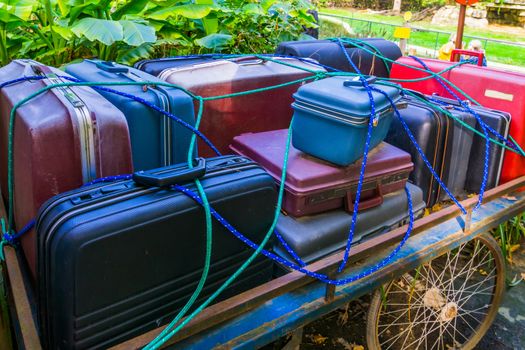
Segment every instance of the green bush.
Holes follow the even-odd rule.
[[[227,51],[236,53],[272,51],[278,42],[298,38],[306,27],[315,26],[313,17],[307,12],[312,6],[305,0],[155,0],[0,0],[0,60],[3,65],[16,58],[32,58],[47,64],[59,66],[79,58],[96,56],[102,59],[130,63],[143,58],[183,54]]]

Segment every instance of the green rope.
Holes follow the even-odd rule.
[[[201,97],[205,101],[209,101],[227,98],[237,97],[247,95],[263,92],[288,86],[297,84],[311,80],[315,80],[317,79],[326,77],[328,73],[320,71],[314,75],[288,82],[274,85],[266,87],[260,88],[239,92],[224,95],[205,97]]]
[[[366,48],[357,46],[357,47],[362,49],[374,55],[382,57],[388,61],[414,70],[423,72],[430,75],[434,78],[438,76],[438,73],[431,72],[424,69],[398,62],[382,55],[380,55]],[[478,102],[457,86],[446,78],[439,76],[445,82],[455,89],[472,102],[479,106],[482,106]],[[458,66],[463,64],[467,64],[470,62],[466,61],[464,62],[459,62],[455,65]],[[348,41],[352,42],[353,39],[340,39],[344,42],[349,42]]]
[[[143,349],[147,350],[151,350],[160,348],[163,345],[174,335],[178,332],[197,315],[209,305],[214,300],[248,267],[264,248],[273,233],[278,220],[281,208],[285,182],[286,178],[286,173],[291,140],[291,128],[289,128],[286,143],[283,166],[279,188],[278,199],[272,224],[260,245],[235,273],[227,280],[202,304],[195,310],[182,322],[173,330],[158,340],[154,340]]]
[[[178,314],[157,337],[158,338],[163,337],[174,325],[178,323],[181,319],[193,305],[202,291],[208,276],[211,264],[212,244],[212,220],[210,208],[210,204],[209,203],[203,187],[199,179],[194,180],[197,187],[199,195],[202,199],[205,212],[206,228],[206,245],[205,262],[202,274],[198,284],[195,290],[190,298]],[[193,169],[193,152],[196,142],[196,136],[194,132],[190,141],[190,145],[187,157],[188,167]],[[202,98],[198,98],[199,104],[198,112],[195,125],[195,130],[199,128],[203,113],[203,102]]]

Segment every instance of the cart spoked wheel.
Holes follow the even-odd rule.
[[[496,316],[505,286],[505,267],[504,260],[497,242],[488,234],[483,234],[447,253],[423,264],[414,270],[389,283],[375,293],[369,309],[367,327],[367,342],[369,350],[432,349],[473,349],[487,331]]]

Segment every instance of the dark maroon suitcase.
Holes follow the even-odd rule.
[[[290,146],[283,210],[295,217],[314,214],[343,207],[348,211],[352,211],[361,165],[362,158],[350,166],[340,167],[305,154]],[[376,147],[369,153],[361,195],[360,210],[376,207],[382,203],[384,194],[394,192],[403,188],[413,167],[410,155],[402,150],[383,142]],[[259,163],[279,182],[281,177],[288,130],[284,129],[267,132],[243,134],[234,138],[231,148],[234,152],[248,157]]]
[[[235,93],[263,88],[291,82],[314,75],[310,71],[325,71],[315,64],[291,58],[276,58],[270,62],[254,57],[249,56],[226,60],[218,60],[181,66],[179,62],[173,62],[174,66],[161,72],[158,77],[163,80],[183,87],[197,95],[208,97]],[[293,112],[291,105],[293,101],[293,95],[302,84],[298,83],[274,89],[266,90],[251,94],[216,100],[205,101],[200,131],[210,139],[220,152],[225,153],[229,151],[228,147],[235,136],[248,132],[260,132],[285,128],[289,127]],[[205,157],[214,156],[213,152],[203,144],[199,142],[199,155]]]
[[[92,89],[85,87],[51,89],[17,109],[14,132],[14,219],[16,228],[20,229],[36,216],[38,209],[46,200],[59,193],[79,187],[83,184],[100,177],[131,172],[132,168],[129,134],[125,117],[120,111]],[[29,60],[17,60],[0,69],[0,84],[25,76],[47,75],[47,79],[21,82],[6,86],[0,90],[0,177],[2,193],[6,201],[8,196],[7,177],[9,115],[13,105],[35,92],[51,84],[62,81],[57,75],[68,75],[63,72]],[[21,244],[30,269],[35,277],[35,232],[31,231],[21,237]]]

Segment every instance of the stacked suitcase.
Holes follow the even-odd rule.
[[[264,167],[278,183],[281,179],[286,153],[287,163],[285,190],[282,208],[284,212],[279,219],[276,228],[288,246],[307,264],[346,246],[352,218],[362,160],[362,154],[370,119],[370,102],[367,92],[360,81],[336,77],[306,84],[294,94],[294,116],[291,133],[291,145],[287,147],[288,129],[256,133],[248,133],[235,137],[230,147],[236,153],[253,159]],[[421,189],[406,182],[413,167],[410,154],[383,142],[392,120],[393,112],[389,100],[381,94],[374,92],[377,121],[372,131],[366,169],[364,175],[359,205],[354,244],[403,224],[409,218],[405,185],[412,196],[415,218],[422,216],[425,206]],[[382,88],[388,96],[399,108],[405,107],[396,88]],[[276,242],[274,250],[285,259],[294,261],[281,242]],[[374,79],[369,79],[368,83],[374,87]]]

